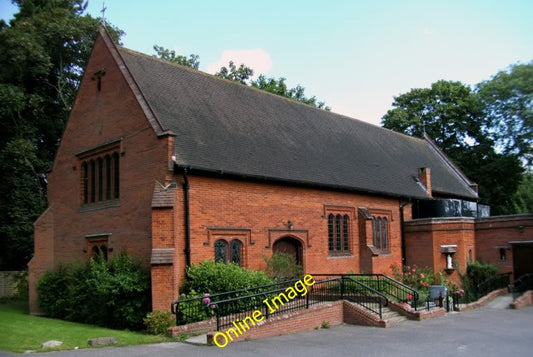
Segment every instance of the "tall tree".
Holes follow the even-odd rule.
[[[83,14],[87,1],[77,0],[16,0],[12,2],[19,7],[19,11],[9,25],[3,23],[0,27],[0,123],[0,170],[1,174],[0,189],[0,267],[6,269],[18,269],[24,267],[31,257],[33,246],[33,223],[46,207],[45,175],[50,169],[82,75],[100,25],[99,20]],[[110,31],[117,41],[122,32],[110,27]]]
[[[510,66],[508,70],[498,72],[492,79],[477,84],[477,90],[484,105],[485,123],[484,128],[487,134],[496,144],[497,149],[506,154],[515,154],[523,160],[526,166],[530,166],[533,158],[533,61],[528,64],[519,64]]]
[[[509,206],[511,197],[516,190],[523,171],[520,161],[517,156],[511,153],[500,153],[495,150],[495,144],[493,138],[487,135],[484,104],[476,93],[460,82],[444,81],[439,81],[432,84],[430,88],[414,89],[409,92],[394,98],[393,107],[382,119],[382,125],[387,128],[413,136],[421,136],[425,131],[437,144],[458,166],[469,178],[478,183],[481,202],[491,205],[495,214],[501,213]]]

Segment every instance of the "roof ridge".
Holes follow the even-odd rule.
[[[293,104],[301,105],[314,110],[319,110],[341,118],[341,119],[348,120],[357,121],[361,123],[372,127],[384,129],[388,131],[408,137],[408,138],[423,141],[423,139],[414,137],[385,128],[375,124],[370,123],[358,118],[350,117],[350,116],[332,111],[328,111],[294,99],[276,94],[265,90],[244,84],[208,73],[191,67],[159,58],[153,55],[149,55],[145,53],[121,46],[116,46],[120,49],[132,55],[144,57],[144,58],[181,69],[186,71],[204,76],[208,78],[224,82],[235,86],[239,86],[242,88],[247,88],[252,91],[255,91],[261,95],[272,96],[275,98],[285,100]]]

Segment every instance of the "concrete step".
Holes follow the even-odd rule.
[[[394,311],[387,307],[382,308],[382,320],[387,321],[387,320],[391,323],[397,323],[408,320],[408,318],[402,315],[395,311]]]
[[[383,307],[382,310],[382,319],[383,321],[387,321],[387,320],[391,323],[397,323],[408,320],[408,318],[391,309],[388,307]],[[369,304],[369,308],[376,308],[375,304],[371,306]],[[366,305],[363,303],[359,304],[362,305]]]

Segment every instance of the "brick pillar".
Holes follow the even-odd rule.
[[[170,303],[178,298],[178,290],[177,277],[175,276],[174,245],[174,210],[171,208],[152,208],[152,253],[151,257],[152,307],[153,310],[170,310]]]
[[[34,224],[34,255],[28,264],[29,272],[28,271],[29,294],[29,314],[36,315],[42,314],[39,308],[38,304],[37,283],[44,273],[48,270],[53,269],[54,265],[54,220],[52,207],[49,207],[37,220]]]

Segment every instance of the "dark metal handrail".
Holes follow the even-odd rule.
[[[411,307],[416,311],[419,303],[419,292],[411,287],[384,274],[311,274],[314,276],[328,276],[353,277],[359,281],[361,280],[357,278],[369,278],[375,281],[375,290],[391,298],[395,301],[402,303],[410,303]]]
[[[513,299],[516,299],[522,294],[528,290],[533,290],[533,273],[528,273],[523,275],[516,280],[511,283],[510,285],[511,289],[512,287]]]
[[[495,290],[507,287],[509,286],[511,272],[507,273],[499,274],[495,276],[483,281],[476,285],[474,289],[474,293],[476,300],[486,295],[492,291]]]
[[[206,305],[206,309],[213,312],[216,317],[217,323],[217,330],[221,330],[223,327],[232,326],[233,322],[240,319],[242,321],[246,316],[250,316],[255,310],[259,310],[266,319],[275,314],[305,309],[312,305],[326,301],[339,300],[345,299],[362,307],[377,315],[382,319],[382,307],[388,305],[389,299],[383,294],[369,286],[351,277],[336,278],[321,280],[317,280],[313,286],[309,287],[306,294],[299,292],[297,297],[277,307],[273,312],[263,303],[265,299],[271,298],[282,292],[286,292],[287,287],[260,292],[253,294],[210,302]]]
[[[207,303],[204,303],[204,299],[208,298],[210,302],[216,302],[240,296],[251,295],[258,292],[273,290],[279,286],[287,287],[288,286],[295,283],[299,279],[293,279],[291,280],[265,285],[258,286],[242,289],[219,293],[211,294],[207,296],[200,296],[191,298],[174,300],[171,304],[171,312],[176,315],[176,325],[182,325],[189,322],[201,321],[208,318],[212,313],[207,307]],[[189,315],[186,319],[183,315]]]
[[[355,279],[350,276],[343,276],[342,278],[344,289],[343,298],[348,300],[359,305],[368,310],[378,315],[382,320],[382,308],[389,305],[389,299],[385,295],[380,292],[361,282]],[[372,293],[374,295],[364,294],[365,297],[363,298],[359,295],[360,291],[357,291],[358,294],[354,297],[349,295],[349,292],[346,291],[345,280],[356,284],[360,287],[364,288],[368,292]],[[370,303],[376,303],[376,298],[377,296],[378,307],[377,311],[372,308]],[[370,298],[371,300],[367,299]]]

